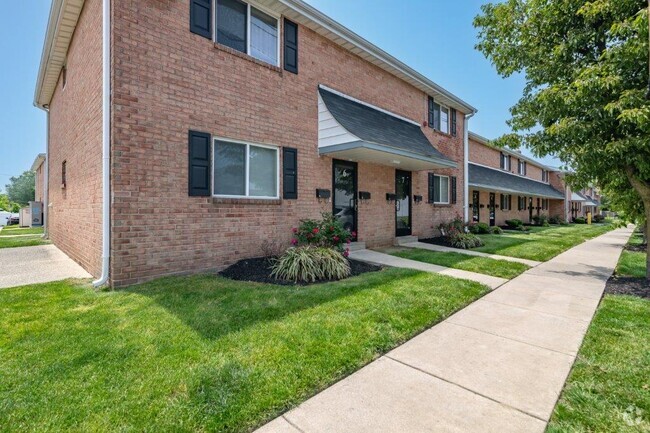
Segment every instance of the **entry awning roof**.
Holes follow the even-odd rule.
[[[470,186],[474,187],[512,194],[529,195],[557,199],[564,199],[564,195],[550,185],[545,183],[536,181],[520,176],[508,173],[498,169],[494,169],[470,163],[468,177]]]
[[[413,171],[440,168],[455,168],[457,164],[433,147],[418,124],[383,110],[320,87],[319,93],[326,108],[347,138],[343,142],[331,144],[323,144],[319,142],[319,153],[339,158],[388,165]]]
[[[571,201],[582,202],[583,202],[587,201],[585,197],[584,198],[581,194],[574,192],[572,192],[571,197]]]

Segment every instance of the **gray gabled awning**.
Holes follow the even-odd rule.
[[[469,171],[468,177],[470,186],[477,188],[506,193],[557,199],[564,199],[564,194],[554,188],[549,184],[532,180],[524,177],[508,173],[500,170],[469,163],[468,167]]]
[[[321,118],[326,119],[329,114],[335,122],[334,126],[323,120],[323,133],[328,128],[328,133],[333,135],[332,129],[339,128],[336,137],[343,137],[340,142],[319,141],[319,153],[336,157],[393,166],[410,170],[425,170],[437,168],[454,168],[458,165],[435,148],[424,134],[420,126],[414,122],[321,87],[318,92],[324,105],[323,110],[328,112]]]
[[[578,193],[574,192],[572,192],[571,197],[571,201],[580,202],[585,202],[587,201],[585,197]]]

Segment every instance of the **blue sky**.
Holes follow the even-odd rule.
[[[471,120],[470,129],[491,139],[509,131],[505,122],[509,117],[509,108],[519,99],[524,83],[521,77],[502,80],[487,60],[475,50],[476,32],[471,21],[486,0],[467,0],[450,2],[446,0],[410,0],[397,3],[393,0],[306,0],[312,5],[409,65],[479,109],[479,113]],[[0,190],[8,181],[10,176],[29,169],[36,155],[45,150],[45,113],[32,106],[33,96],[50,5],[50,0],[30,0],[26,1],[3,1],[0,7],[0,57],[3,61],[0,67]],[[547,157],[544,162],[554,166],[559,164]]]

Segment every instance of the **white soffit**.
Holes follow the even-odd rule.
[[[65,64],[68,49],[84,4],[84,0],[53,0],[50,13],[37,81],[34,99],[34,105],[41,107],[50,103],[62,68]]]

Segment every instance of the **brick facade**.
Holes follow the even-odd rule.
[[[317,87],[322,84],[364,101],[420,122],[426,120],[426,94],[383,70],[365,61],[303,26],[299,30],[300,68],[297,75],[266,65],[189,32],[189,9],[186,1],[173,2],[113,0],[113,72],[112,170],[111,185],[113,193],[111,278],[114,285],[126,285],[162,275],[222,269],[237,260],[262,255],[260,244],[269,238],[289,241],[291,229],[303,218],[313,218],[332,209],[330,202],[319,202],[314,195],[317,188],[332,189],[332,158],[318,156]],[[187,134],[190,129],[208,132],[215,136],[272,145],[298,148],[298,200],[259,201],[189,197],[187,193]],[[372,199],[359,205],[359,239],[371,247],[393,244],[395,235],[395,204],[385,201],[385,193],[395,191],[395,169],[361,162],[358,167],[358,190],[371,192]],[[457,205],[442,207],[425,204],[413,205],[413,235],[430,236],[436,224],[462,213],[463,199],[463,114],[458,112],[457,138],[423,128],[429,140],[444,154],[458,163],[458,169],[439,170],[440,174],[457,176],[458,187]],[[427,195],[427,174],[413,172],[413,194]]]
[[[49,236],[57,246],[96,277],[101,273],[101,251],[102,143],[102,99],[102,0],[86,0],[67,55],[66,82],[64,89],[62,72],[49,107],[50,120],[48,171],[48,196],[49,206],[47,223]],[[64,160],[66,167],[66,182],[63,188],[62,169]]]
[[[43,202],[44,196],[43,192],[44,182],[44,163],[38,166],[35,171],[35,201]]]

